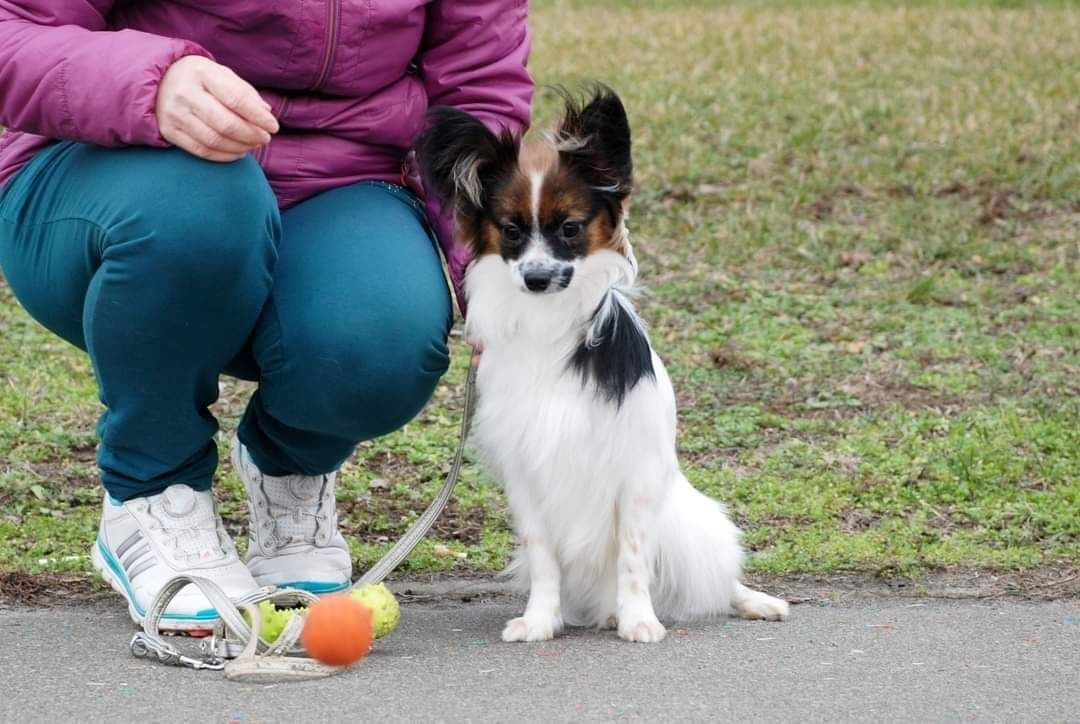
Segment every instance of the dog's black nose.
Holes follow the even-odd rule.
[[[550,271],[540,270],[531,270],[524,272],[523,276],[527,289],[534,292],[540,292],[546,290],[550,284],[553,275]]]

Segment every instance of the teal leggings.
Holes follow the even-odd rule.
[[[267,474],[322,474],[337,469],[361,441],[396,430],[419,412],[448,366],[447,337],[452,318],[450,298],[437,251],[416,198],[400,187],[380,182],[362,182],[325,192],[281,213],[261,168],[250,157],[228,164],[205,162],[177,149],[111,149],[64,141],[45,149],[0,190],[0,266],[18,300],[42,325],[89,353],[105,410],[99,421],[99,464],[106,490],[119,500],[154,494],[179,481],[201,490],[210,488],[218,457],[213,437],[219,427],[207,408],[217,399],[219,374],[259,381],[237,431],[258,466]]]

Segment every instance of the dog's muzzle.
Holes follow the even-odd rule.
[[[551,266],[530,266],[522,268],[522,278],[527,291],[535,293],[555,292],[564,290],[569,284],[574,274],[574,267],[570,265],[562,265],[557,267]]]

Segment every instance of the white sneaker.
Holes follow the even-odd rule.
[[[91,550],[92,564],[127,601],[132,620],[140,625],[152,600],[170,579],[183,574],[205,577],[215,582],[232,598],[238,598],[258,588],[256,582],[240,560],[217,512],[210,492],[197,492],[186,484],[174,484],[159,494],[119,503],[106,494],[98,538]],[[168,631],[200,632],[212,630],[219,614],[196,587],[189,584],[174,597],[161,618],[160,629]]]
[[[259,585],[298,588],[317,594],[324,594],[345,590],[351,585],[352,563],[348,545],[339,531],[334,490],[337,473],[315,476],[294,475],[277,477],[263,474],[238,439],[234,438],[232,454],[233,465],[246,490],[250,515],[247,566]]]

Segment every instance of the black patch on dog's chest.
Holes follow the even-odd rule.
[[[591,344],[583,340],[572,355],[569,365],[582,376],[583,384],[593,382],[601,395],[608,401],[620,406],[627,395],[643,377],[655,378],[649,341],[633,311],[620,301],[605,298],[594,313],[593,320],[602,312],[606,304],[611,304],[613,309],[602,322]]]

